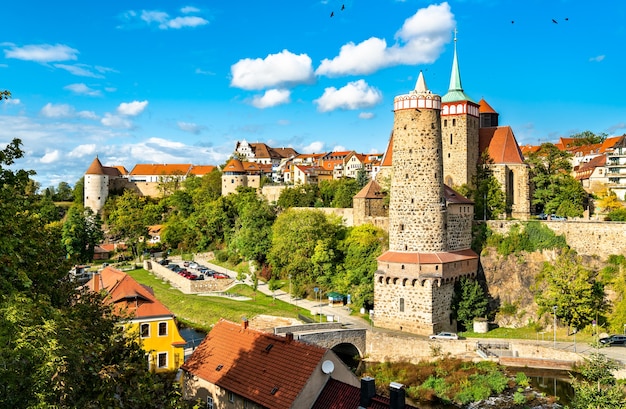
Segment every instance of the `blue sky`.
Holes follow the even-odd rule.
[[[64,181],[74,185],[97,155],[105,165],[124,165],[129,171],[136,163],[167,163],[222,164],[233,151],[236,141],[263,142],[275,147],[290,146],[303,153],[350,149],[363,152],[384,152],[393,123],[392,98],[413,89],[420,69],[430,90],[443,96],[448,89],[456,28],[458,53],[463,89],[476,103],[483,97],[500,115],[500,125],[511,125],[520,144],[536,144],[587,130],[612,136],[626,133],[625,29],[626,2],[611,0],[595,4],[579,0],[470,0],[439,2],[400,0],[138,1],[111,2],[19,0],[0,4],[0,88],[12,91],[13,98],[0,104],[0,147],[19,137],[27,154],[16,166],[35,170],[43,188]]]

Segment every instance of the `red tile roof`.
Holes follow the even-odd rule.
[[[388,251],[378,257],[377,261],[394,263],[417,264],[437,264],[454,262],[474,259],[478,258],[477,254],[471,249],[463,250],[449,252],[427,253],[405,252]]]
[[[390,136],[386,151],[383,157],[382,164],[381,166],[386,167],[391,167],[392,165],[393,140],[393,131]]]
[[[123,314],[132,314],[132,318],[163,317],[173,317],[173,313],[158,300],[155,297],[151,288],[143,286],[127,274],[121,271],[109,266],[100,271],[98,274],[94,274],[90,281],[86,284],[87,288],[92,291],[106,291],[107,295],[105,299],[106,303],[113,304],[117,312]]]
[[[498,113],[483,99],[482,98],[479,102],[479,112],[482,113]]]
[[[353,198],[360,198],[381,199],[384,197],[381,187],[376,181],[372,180],[362,188]]]
[[[488,151],[490,156],[496,164],[519,164],[523,163],[523,156],[510,126],[481,128],[479,132],[479,148],[480,152]]]
[[[191,164],[137,164],[130,173],[132,175],[174,175],[179,174],[183,175],[187,175],[192,166]]]
[[[244,172],[243,164],[242,163],[239,159],[233,158],[224,166],[223,171],[224,172]]]
[[[98,158],[96,157],[92,162],[91,164],[85,173],[86,174],[102,175],[104,174],[104,170],[102,165]]]
[[[247,328],[241,325],[222,319],[217,323],[182,367],[184,371],[270,409],[290,408],[323,358],[327,349]]]
[[[444,184],[444,195],[447,202],[457,204],[472,204],[475,203],[471,200],[465,197],[453,189],[448,186]]]
[[[197,176],[203,176],[210,173],[217,168],[215,167],[217,166],[209,165],[193,165],[189,173],[194,175]]]

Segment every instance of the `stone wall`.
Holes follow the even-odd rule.
[[[442,143],[443,155],[444,183],[451,187],[470,183],[473,175],[476,171],[476,165],[478,162],[478,156],[479,146],[478,142],[479,128],[479,118],[465,114],[459,114],[455,115],[443,115],[442,120],[443,124],[442,129]]]
[[[261,193],[266,199],[269,203],[273,203],[277,202],[279,198],[282,191],[288,187],[287,185],[266,185],[261,188]]]
[[[558,235],[564,235],[569,246],[576,250],[580,255],[597,256],[605,260],[609,255],[622,254],[626,254],[626,223],[622,222],[613,222],[577,220],[573,221],[540,221],[543,223]],[[513,224],[519,224],[519,221],[487,221],[488,225],[491,230],[497,233],[507,234]]]
[[[450,251],[463,250],[471,247],[472,237],[473,206],[465,204],[461,205],[449,205],[447,215],[447,236],[448,250]],[[467,210],[467,213],[463,213],[462,210]]]
[[[215,279],[211,277],[208,277],[203,280],[190,280],[180,275],[157,263],[149,261],[144,261],[144,268],[177,288],[182,292],[188,294],[211,292],[219,292],[224,291],[235,281],[232,279]]]
[[[353,208],[328,208],[322,207],[318,208],[300,207],[295,207],[291,209],[298,210],[318,210],[322,212],[328,216],[334,215],[340,217],[345,227],[349,227],[354,226],[354,213]]]

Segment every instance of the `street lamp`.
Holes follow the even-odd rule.
[[[554,325],[553,323],[554,331],[554,347],[556,350],[556,315],[557,307],[556,305],[552,307],[553,312],[554,316]]]

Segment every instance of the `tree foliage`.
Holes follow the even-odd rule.
[[[498,218],[503,215],[508,211],[505,195],[501,185],[495,177],[492,170],[493,160],[489,155],[487,151],[482,153],[476,168],[476,172],[472,178],[471,185],[464,185],[457,188],[460,193],[474,201],[475,205],[475,211],[474,215],[475,219],[485,219],[490,220]]]
[[[597,313],[601,313],[607,309],[604,300],[604,285],[598,278],[598,274],[584,266],[580,257],[572,250],[568,250],[561,253],[554,263],[546,263],[537,277],[534,289],[536,302],[539,308],[538,314],[553,313],[553,307],[556,306],[556,317],[569,327],[582,328],[591,323]]]
[[[145,243],[145,239],[148,235],[147,225],[151,224],[146,222],[144,208],[149,199],[127,190],[122,194],[124,195],[114,198],[111,207],[114,209],[109,213],[107,221],[112,234],[117,236],[120,240],[124,241],[134,257],[138,257]]]
[[[577,217],[582,215],[587,198],[587,194],[580,183],[571,176],[572,167],[570,161],[571,154],[560,150],[552,143],[543,143],[537,152],[531,153],[527,161],[531,166],[531,180],[534,186],[533,203],[539,211],[549,214],[556,214],[569,217]]]
[[[615,387],[616,381],[612,373],[620,366],[602,353],[592,352],[582,365],[577,368],[583,379],[572,377],[572,384],[574,391],[574,398],[570,409],[620,409],[626,407],[626,395],[622,387]]]
[[[138,338],[129,337],[119,324],[121,319],[105,306],[100,294],[80,292],[68,278],[71,260],[66,260],[60,224],[47,224],[39,215],[32,198],[27,193],[30,172],[20,170],[14,171],[7,167],[22,156],[21,141],[15,139],[0,152],[0,289],[0,393],[3,407],[18,408],[99,408],[103,407],[148,408],[180,408],[184,406],[173,382],[151,373],[148,369]]]
[[[583,146],[588,145],[599,144],[605,141],[608,135],[605,133],[596,134],[588,130],[582,132],[570,135],[570,138],[574,138],[572,145],[575,146]]]
[[[478,281],[474,279],[464,277],[455,283],[455,287],[452,305],[452,309],[455,317],[459,323],[461,323],[466,330],[473,328],[473,320],[478,317],[485,317],[487,310],[489,301],[486,293]]]
[[[67,253],[71,260],[77,263],[85,263],[93,260],[95,247],[102,242],[104,235],[102,231],[102,221],[99,215],[94,213],[90,208],[84,208],[79,205],[73,205],[69,211],[62,230],[62,240]]]

